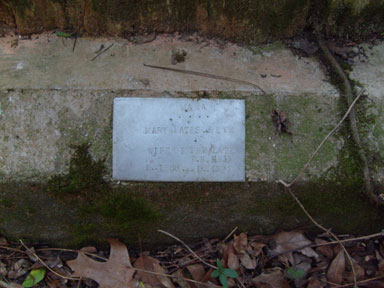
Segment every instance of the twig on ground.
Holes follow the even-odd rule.
[[[10,284],[0,280],[0,287],[7,288],[18,288],[23,286],[17,285],[13,285],[11,282]]]
[[[320,149],[329,138],[339,127],[344,121],[350,113],[354,112],[353,108],[355,104],[364,92],[364,90],[362,90],[357,97],[353,100],[345,114],[338,124],[333,128],[323,140],[312,155],[304,167],[295,179],[291,182],[289,184],[282,180],[277,181],[285,187],[307,216],[316,226],[330,235],[335,238],[337,242],[342,248],[347,257],[348,261],[350,262],[353,276],[354,280],[354,286],[357,287],[357,283],[356,274],[351,256],[350,255],[338,237],[332,232],[321,225],[315,220],[313,218],[299,200],[290,188],[290,186],[294,184],[304,173],[309,166],[313,159]]]
[[[163,276],[172,278],[179,279],[198,284],[211,287],[222,287],[213,284],[209,284],[190,279],[186,278],[181,278],[177,276],[161,273],[151,271],[143,270],[138,268],[132,267],[129,268],[131,269],[150,274]],[[50,251],[48,250],[57,251],[61,251],[79,253],[83,253],[86,255],[91,256],[97,258],[101,260],[108,261],[108,259],[102,256],[95,254],[79,250],[72,249],[58,248],[42,248],[35,251]],[[77,278],[74,280],[81,280],[81,278]]]
[[[365,190],[364,190],[370,201],[376,205],[380,204],[379,198],[376,196],[369,169],[368,160],[365,152],[361,143],[360,136],[357,128],[357,124],[355,110],[352,108],[349,115],[350,122],[350,127],[352,134],[353,139],[358,149],[357,150],[360,158],[365,185]],[[323,51],[324,55],[331,65],[335,71],[342,80],[344,88],[344,94],[346,98],[348,105],[353,107],[352,103],[353,97],[353,91],[349,80],[341,67],[337,61],[323,41],[320,38],[318,41],[320,49]]]
[[[339,127],[344,121],[348,115],[352,110],[353,107],[362,94],[363,94],[364,90],[359,93],[359,94],[350,105],[347,111],[343,117],[340,121],[328,134],[323,140],[312,155],[302,170],[294,180],[289,184],[282,180],[277,181],[282,184],[294,199],[306,215],[311,221],[313,223],[319,228],[324,231],[328,234],[332,236],[342,248],[347,258],[351,265],[351,268],[354,280],[354,287],[357,287],[357,283],[356,274],[352,259],[350,255],[341,241],[334,233],[324,227],[315,220],[306,209],[291,189],[290,186],[298,180],[303,174],[310,164],[314,157],[323,145],[328,139]]]
[[[72,49],[74,53],[76,45],[78,36],[76,33],[74,40],[73,49]]]
[[[235,278],[235,280],[239,283],[242,288],[246,288],[242,281],[238,280],[240,279]]]
[[[282,183],[284,186],[289,187],[293,185],[296,181],[302,177],[304,173],[311,163],[313,159],[328,139],[331,135],[332,136],[345,120],[355,104],[359,99],[364,92],[364,90],[362,90],[359,94],[354,100],[349,107],[347,111],[343,117],[339,122],[328,134],[323,140],[313,153],[307,162],[304,167],[295,179],[289,183],[284,182],[283,180],[279,180],[278,182]]]
[[[336,244],[348,242],[363,240],[366,240],[372,238],[383,236],[383,234],[381,233],[375,233],[370,235],[353,238],[340,240],[341,241],[333,241],[325,243],[321,243],[312,245],[309,246],[311,247],[315,247],[331,245]]]
[[[202,72],[172,68],[167,67],[154,65],[142,64],[146,67],[176,72],[204,77],[209,78],[221,80],[238,83],[245,84],[251,86],[252,86],[258,89],[264,94],[266,94],[266,93],[259,85],[243,80],[231,78],[229,77],[216,75]]]
[[[106,258],[93,253],[88,252],[80,250],[73,249],[57,248],[39,248],[41,249],[37,249],[36,252],[43,251],[61,251],[77,253],[82,253],[89,256],[100,259],[101,260],[107,261],[108,259]]]
[[[176,240],[185,246],[189,252],[190,252],[203,263],[209,267],[210,267],[216,270],[217,268],[216,266],[212,265],[204,260],[200,257],[184,242],[180,239],[168,232],[162,230],[158,230],[158,232],[162,233]]]
[[[15,252],[23,253],[25,254],[26,252],[22,250],[18,249],[5,246],[0,246],[0,249],[3,249]]]
[[[363,280],[357,282],[357,284],[362,284],[377,280],[384,278],[384,275],[380,275],[380,276],[375,277]],[[348,287],[354,285],[354,283],[347,283],[349,284],[345,284],[338,287]]]
[[[114,44],[112,42],[112,44],[103,50],[98,53],[98,54],[93,57],[91,61],[93,61],[101,55],[111,48]]]
[[[279,253],[277,253],[272,256],[271,256],[266,260],[268,261],[276,257],[286,253],[298,251],[304,249],[308,247],[315,248],[315,247],[331,245],[342,243],[350,242],[354,241],[365,240],[377,237],[380,237],[384,235],[381,233],[376,233],[370,235],[353,238],[340,240],[341,241],[332,241],[324,243],[312,244],[303,245],[303,246],[293,249],[283,251]]]
[[[214,284],[205,283],[191,279],[179,277],[178,276],[166,274],[155,272],[144,270],[137,268],[133,267],[129,269],[131,269],[142,272],[155,275],[163,276],[186,281],[193,283],[194,283],[206,286],[213,287],[219,287],[221,288],[221,286],[218,286]]]
[[[82,278],[81,276],[77,284],[77,288],[81,288],[80,287],[82,281]]]
[[[36,253],[32,252],[31,253],[32,255],[38,259],[38,260],[44,267],[57,276],[61,278],[69,280],[73,280],[78,281],[80,278],[71,277],[63,275],[59,273],[58,273],[48,266]],[[31,251],[24,243],[21,239],[20,242],[24,248],[28,251]]]
[[[225,238],[222,242],[224,242],[228,240],[236,231],[238,229],[237,225]]]
[[[285,185],[283,181],[279,183],[282,183],[300,207],[302,210],[313,223],[319,228],[330,235],[337,240],[338,243],[342,248],[347,258],[350,263],[354,281],[354,287],[357,288],[357,282],[355,269],[353,264],[354,264],[350,255],[343,244],[338,237],[334,233],[329,230],[331,229],[327,229],[316,221],[310,214],[303,205],[297,197],[293,192],[290,187]]]
[[[332,288],[338,288],[354,286],[355,284],[356,283],[339,284],[334,283],[320,279],[320,281],[324,282],[328,284],[332,285]],[[380,275],[375,277],[363,280],[358,281],[357,284],[364,284],[373,281],[378,280],[384,278],[384,275]]]

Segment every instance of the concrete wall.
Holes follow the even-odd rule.
[[[0,229],[5,235],[36,239],[68,245],[100,240],[108,236],[117,236],[137,245],[137,232],[146,244],[168,240],[157,236],[156,229],[163,228],[187,240],[224,234],[236,226],[254,233],[268,233],[280,228],[290,228],[307,225],[308,221],[293,201],[276,182],[279,178],[289,182],[296,176],[323,138],[341,118],[346,109],[336,87],[330,84],[330,79],[317,59],[295,56],[278,42],[271,45],[245,47],[194,37],[159,35],[151,42],[138,45],[119,38],[79,38],[73,53],[73,39],[62,39],[51,33],[32,35],[32,40],[22,40],[15,36],[0,38],[0,171]],[[179,97],[238,98],[246,100],[246,174],[249,182],[236,184],[205,183],[110,183],[112,143],[112,105],[114,97]],[[366,233],[379,230],[381,212],[372,208],[361,193],[362,179],[360,165],[347,125],[343,126],[322,149],[299,184],[293,187],[308,209],[323,223],[339,232]],[[367,96],[357,104],[359,128],[364,140],[376,184],[380,188],[383,178],[382,153],[384,142],[382,119],[383,99],[382,88],[383,44],[370,49],[369,61],[355,63],[351,76],[367,87]],[[143,63],[204,72],[245,80],[261,86],[265,93],[250,85],[149,68]],[[271,120],[271,109],[287,112],[293,136],[278,133]],[[183,50],[187,53],[183,62],[172,65],[172,54]],[[113,45],[106,53],[91,61],[102,44],[106,47]],[[89,151],[83,147],[82,143],[89,143]]]

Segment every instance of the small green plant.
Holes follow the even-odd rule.
[[[30,274],[27,277],[22,284],[23,287],[27,288],[32,287],[36,285],[44,279],[46,272],[46,270],[42,268],[41,269],[37,269],[31,270]]]
[[[211,275],[211,276],[215,278],[219,277],[220,282],[224,288],[228,288],[228,281],[227,277],[233,278],[237,278],[238,276],[237,272],[232,269],[226,268],[224,268],[222,264],[220,259],[217,259],[217,270],[214,270]]]
[[[302,279],[306,276],[306,272],[303,270],[299,268],[293,267],[287,267],[289,268],[285,269],[284,274],[286,278],[294,280],[298,280]]]

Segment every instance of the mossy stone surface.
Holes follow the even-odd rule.
[[[69,91],[41,90],[37,92],[33,90],[7,92],[7,97],[0,99],[7,121],[0,122],[4,137],[8,136],[8,140],[4,142],[4,155],[0,160],[1,171],[6,174],[7,181],[45,181],[54,174],[63,173],[71,169],[71,145],[89,143],[92,156],[96,159],[105,161],[105,171],[90,170],[107,178],[111,178],[112,160],[112,105],[114,97],[131,97],[141,95],[136,91],[87,91],[75,90]],[[246,176],[248,181],[276,181],[280,179],[290,181],[297,175],[325,135],[334,127],[341,116],[337,106],[338,98],[332,95],[305,94],[299,95],[276,95],[272,94],[262,95],[246,92],[205,92],[205,97],[246,99]],[[329,170],[338,166],[338,158],[345,141],[341,134],[335,134],[323,148],[313,162],[308,172],[303,179],[313,181],[317,179],[330,180]],[[293,135],[278,132],[272,121],[272,109],[285,112],[289,120],[288,126]],[[174,97],[200,97],[198,92],[182,93],[169,93]],[[141,94],[158,97],[163,93],[142,93]],[[84,175],[79,175],[80,179],[88,178]],[[35,111],[32,114],[24,111]]]
[[[56,100],[50,109],[57,112],[46,118],[39,116],[47,107],[41,107],[29,90],[17,95],[35,113],[29,122],[44,120],[41,124],[44,129],[57,129],[62,137],[55,139],[61,159],[56,158],[51,165],[47,156],[47,167],[56,167],[57,175],[48,169],[45,173],[36,174],[40,180],[48,179],[48,175],[52,176],[50,181],[28,183],[24,181],[14,182],[3,182],[0,186],[0,230],[6,235],[15,238],[22,237],[31,240],[38,240],[56,245],[81,245],[92,242],[98,244],[103,243],[106,237],[118,237],[133,247],[139,246],[139,242],[149,248],[154,244],[169,243],[170,239],[158,233],[156,229],[164,229],[188,241],[194,241],[202,236],[213,237],[225,235],[235,226],[250,233],[271,233],[278,229],[290,229],[300,227],[314,228],[282,186],[270,179],[281,179],[288,181],[297,174],[321,139],[334,125],[339,117],[338,98],[320,98],[313,95],[258,95],[238,92],[204,93],[204,97],[239,98],[246,100],[247,157],[247,171],[249,177],[253,177],[258,182],[234,183],[110,183],[111,129],[112,99],[117,96],[129,97],[131,92],[93,92],[89,94],[79,91],[65,98],[65,106]],[[292,187],[312,215],[324,225],[339,233],[365,234],[380,230],[382,212],[373,208],[363,197],[361,177],[357,159],[348,145],[348,136],[341,131],[321,152],[303,181]],[[277,132],[271,120],[271,109],[286,110],[293,136]],[[36,141],[39,131],[26,135],[19,133],[20,141]],[[183,93],[174,93],[172,97],[200,97],[201,93],[193,92]],[[39,97],[50,96],[52,92],[40,92]],[[75,106],[66,105],[74,100]],[[298,154],[294,149],[302,149]],[[276,167],[274,172],[270,167]],[[263,175],[268,178],[263,181]]]

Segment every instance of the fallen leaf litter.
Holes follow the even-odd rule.
[[[235,234],[226,241],[215,239],[206,239],[188,249],[183,244],[171,246],[164,250],[152,252],[132,253],[135,257],[130,257],[126,245],[115,239],[109,239],[110,252],[100,251],[93,247],[86,247],[80,250],[20,246],[18,243],[9,243],[3,240],[0,251],[0,287],[13,288],[22,287],[32,283],[33,287],[99,287],[103,288],[120,287],[146,287],[174,288],[179,287],[193,288],[208,287],[221,287],[220,281],[212,276],[213,268],[206,265],[201,260],[215,267],[216,260],[220,259],[222,265],[237,272],[238,277],[234,279],[228,278],[228,287],[284,288],[295,287],[301,288],[330,287],[354,287],[350,264],[345,259],[344,250],[327,235],[319,235],[312,240],[300,231],[283,231],[270,236],[249,236],[245,233]],[[359,287],[384,287],[384,237],[378,233],[373,235],[355,240],[351,237],[342,240],[352,258]],[[193,250],[200,259],[188,250]],[[34,275],[38,275],[35,280]]]

